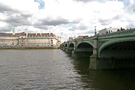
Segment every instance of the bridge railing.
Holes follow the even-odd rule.
[[[91,40],[93,40],[93,37],[84,37],[86,38],[75,39],[73,40],[78,42],[79,41]]]
[[[100,38],[102,38],[107,37],[105,38],[112,37],[116,36],[114,37],[118,36],[122,36],[131,35],[135,35],[135,29],[130,29],[132,30],[127,30],[119,31],[115,32],[102,35],[97,36]]]

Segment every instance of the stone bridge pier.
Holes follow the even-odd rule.
[[[94,42],[93,55],[90,56],[90,61],[89,68],[92,69],[98,69],[98,37],[96,36],[92,37],[94,38]]]

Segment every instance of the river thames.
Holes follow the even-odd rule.
[[[0,50],[0,90],[134,90],[135,88],[135,69],[129,69],[109,70],[90,70],[88,69],[89,65],[89,58],[72,58],[72,57],[61,50],[57,49],[37,49],[33,50]]]

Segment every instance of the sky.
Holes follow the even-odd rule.
[[[69,37],[73,37],[74,38],[78,36],[85,35],[91,36],[94,35],[94,30],[96,25],[96,28],[97,32],[105,28],[114,27],[122,27],[126,29],[129,28],[135,28],[135,0],[0,0],[0,31],[1,33],[6,32],[12,32],[12,31],[14,27],[16,33],[20,32],[37,33],[53,33],[57,35],[62,37],[62,42],[67,41]]]

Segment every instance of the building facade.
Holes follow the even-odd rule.
[[[117,32],[117,30],[121,29],[119,28],[115,28],[109,27],[111,28],[106,28],[99,31],[99,35],[103,35],[108,33]]]
[[[12,33],[0,33],[0,47],[3,48],[5,47],[6,49],[6,47],[11,48],[13,47],[18,48],[55,48],[59,47],[60,43],[58,38],[56,38],[56,35],[52,33],[27,33],[21,32],[23,33],[17,33],[13,35]]]
[[[79,39],[83,38],[88,37],[88,35],[84,36],[79,36],[75,39]]]

